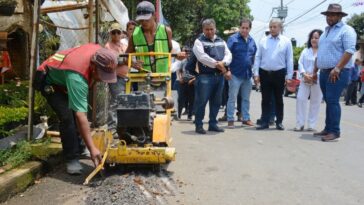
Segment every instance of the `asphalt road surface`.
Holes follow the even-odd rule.
[[[268,130],[258,131],[253,128],[241,126],[239,122],[236,129],[226,129],[225,133],[218,134],[210,132],[206,135],[195,135],[193,123],[186,121],[174,121],[172,126],[173,144],[177,150],[177,160],[169,165],[168,170],[159,173],[132,168],[120,170],[116,169],[105,177],[96,179],[92,186],[85,186],[81,185],[85,175],[76,177],[64,175],[64,165],[60,165],[58,169],[39,181],[22,194],[9,200],[4,204],[26,204],[30,205],[51,204],[131,204],[222,205],[253,204],[266,205],[289,205],[296,204],[339,205],[364,204],[364,109],[356,106],[342,106],[342,138],[337,142],[321,142],[319,138],[312,137],[312,132],[292,132],[295,122],[295,98],[285,97],[285,131],[277,131],[273,126]],[[260,115],[260,93],[253,92],[251,98],[251,115],[254,122]],[[320,118],[317,129],[323,129],[325,105],[321,104]],[[84,160],[88,172],[91,170],[90,163]],[[221,126],[227,126],[225,121]]]

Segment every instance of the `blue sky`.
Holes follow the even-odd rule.
[[[359,6],[355,6],[352,4],[360,2],[364,3],[364,0],[326,0],[325,2],[305,15],[294,22],[286,26],[283,34],[290,38],[294,37],[296,39],[299,46],[302,46],[307,40],[308,33],[312,30],[316,28],[324,30],[327,25],[326,23],[325,16],[319,14],[323,11],[327,10],[328,5],[331,3],[341,3],[344,12],[348,13],[348,16],[343,19],[344,22],[354,14],[359,14],[364,12],[364,5]],[[264,31],[268,29],[268,23],[272,12],[272,8],[280,6],[280,0],[249,0],[252,1],[248,4],[251,10],[251,13],[254,17],[253,26],[250,34],[251,34],[256,41],[258,41],[264,36]],[[283,3],[284,5],[288,4],[288,15],[286,18],[285,22],[289,22],[300,15],[304,13],[318,4],[324,0],[284,0]],[[276,13],[271,16],[276,16]]]

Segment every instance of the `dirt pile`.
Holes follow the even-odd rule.
[[[157,205],[163,205],[168,204],[163,197],[176,195],[176,186],[174,181],[170,178],[169,173],[165,171],[161,171],[157,173],[150,171],[139,171],[137,172],[124,173],[123,175],[118,174],[114,174],[105,178],[102,180],[98,180],[91,184],[92,187],[86,199],[86,204],[101,205],[130,205],[144,205],[148,204]]]

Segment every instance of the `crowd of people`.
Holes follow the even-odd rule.
[[[96,166],[101,161],[100,153],[91,140],[89,124],[86,117],[88,89],[92,86],[94,81],[103,81],[109,84],[111,99],[109,110],[108,127],[116,136],[116,116],[117,96],[125,91],[126,79],[129,69],[125,61],[118,61],[117,55],[125,53],[164,52],[178,53],[170,69],[177,76],[174,85],[178,94],[177,118],[181,120],[184,110],[189,121],[194,116],[195,133],[206,134],[203,122],[208,102],[209,113],[208,132],[225,132],[219,124],[217,117],[225,96],[226,115],[227,127],[233,129],[237,120],[245,126],[254,126],[259,130],[267,129],[273,124],[277,130],[283,130],[284,108],[283,92],[286,83],[290,83],[294,72],[293,49],[290,39],[282,34],[283,24],[280,19],[272,19],[269,24],[269,33],[257,43],[251,36],[252,20],[242,19],[239,25],[239,31],[231,35],[226,41],[217,35],[215,20],[206,18],[202,23],[202,32],[196,39],[192,48],[186,46],[181,49],[178,43],[172,40],[172,31],[170,27],[156,23],[155,6],[147,1],[141,1],[136,8],[137,20],[128,22],[124,32],[117,22],[111,26],[109,32],[110,37],[104,48],[96,44],[89,44],[59,52],[47,59],[38,69],[39,73],[44,74],[39,76],[40,90],[60,119],[60,132],[63,148],[67,161],[67,173],[80,175],[82,168],[78,160],[81,149],[78,135],[82,136]],[[347,86],[346,104],[358,104],[360,108],[364,102],[364,86],[361,86],[362,96],[357,102],[356,96],[359,85],[364,79],[363,61],[357,59],[354,64],[352,57],[355,51],[356,34],[353,28],[343,23],[341,19],[346,15],[339,4],[330,4],[327,11],[321,13],[326,16],[328,26],[323,30],[315,29],[308,34],[307,47],[303,50],[299,59],[298,71],[301,81],[296,103],[296,125],[293,131],[303,131],[307,124],[307,131],[315,131],[321,102],[325,101],[326,107],[325,126],[323,130],[312,134],[321,137],[322,141],[333,141],[341,136],[340,124],[341,112],[339,101],[343,91]],[[168,60],[164,58],[146,56],[131,60],[133,69],[155,72],[169,72]],[[253,82],[261,90],[261,114],[255,126],[249,112],[250,98]],[[306,124],[306,112],[308,100],[310,105]],[[52,92],[47,92],[46,86],[53,86]],[[238,112],[235,119],[236,107]]]
[[[293,55],[293,49],[291,41],[281,33],[283,26],[281,19],[272,19],[269,24],[269,33],[257,43],[249,34],[253,23],[248,19],[240,20],[239,31],[229,37],[226,42],[216,34],[216,26],[213,19],[207,19],[202,22],[202,33],[196,40],[193,46],[192,55],[187,61],[182,70],[195,76],[194,85],[195,100],[193,112],[195,116],[194,124],[196,133],[206,134],[202,121],[204,117],[207,103],[209,103],[208,131],[224,132],[222,128],[218,126],[217,114],[221,105],[226,106],[225,114],[220,120],[227,121],[227,128],[235,128],[235,112],[237,107],[237,121],[241,121],[245,126],[255,126],[257,130],[268,129],[270,125],[275,125],[276,129],[283,130],[284,107],[283,94],[285,85],[291,82],[294,70]],[[325,101],[326,107],[325,128],[320,132],[315,132],[313,136],[320,136],[323,142],[335,140],[341,136],[340,125],[341,111],[339,100],[346,89],[345,99],[346,105],[357,104],[361,108],[364,99],[363,95],[357,100],[357,90],[364,91],[361,82],[364,78],[362,63],[360,59],[353,60],[353,55],[356,51],[356,34],[353,28],[345,24],[341,19],[346,15],[339,4],[330,4],[327,10],[321,13],[326,16],[327,26],[324,30],[314,29],[309,33],[306,47],[301,53],[298,64],[298,74],[301,81],[297,95],[296,106],[296,125],[292,130],[297,131],[315,131],[318,119],[321,102]],[[262,98],[261,103],[262,114],[255,125],[252,121],[249,113],[250,103],[249,99],[252,88],[252,78],[256,86],[260,88]],[[178,119],[181,115],[182,107],[186,102],[182,100],[178,110]],[[307,105],[309,100],[308,117],[307,115]],[[178,95],[185,95],[183,91]],[[178,96],[182,99],[186,98]]]

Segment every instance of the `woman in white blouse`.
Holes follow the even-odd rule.
[[[309,37],[307,44],[307,48],[304,49],[301,54],[298,62],[299,66],[299,71],[301,78],[301,82],[300,84],[296,102],[296,126],[293,131],[303,131],[305,126],[307,109],[308,99],[310,102],[310,108],[309,108],[307,124],[308,128],[307,131],[313,131],[316,125],[317,120],[322,99],[322,93],[319,84],[312,77],[314,66],[315,59],[317,55],[318,43],[320,36],[323,31],[316,29],[310,32]]]

